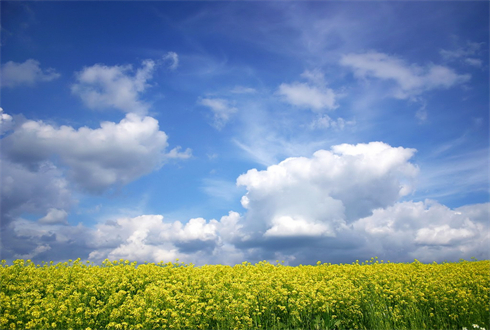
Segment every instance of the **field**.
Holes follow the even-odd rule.
[[[474,324],[486,329],[490,328],[489,312],[490,290],[490,261],[461,261],[457,263],[434,264],[381,262],[374,258],[366,262],[340,265],[326,264],[291,267],[263,262],[253,265],[247,262],[235,266],[211,265],[199,267],[181,263],[138,264],[123,260],[111,262],[107,260],[100,266],[78,260],[64,263],[36,265],[29,260],[17,260],[10,266],[3,260],[0,269],[0,328],[43,329],[160,329],[164,328],[179,329],[379,329],[474,329]]]

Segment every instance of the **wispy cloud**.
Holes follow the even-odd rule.
[[[234,114],[238,112],[238,109],[230,104],[228,100],[217,98],[203,98],[198,100],[198,104],[208,107],[212,111],[213,115],[213,125],[217,130],[221,130],[231,118]]]
[[[468,74],[458,74],[450,68],[444,66],[432,64],[424,67],[413,64],[408,64],[400,58],[383,53],[377,52],[369,52],[358,54],[352,53],[343,55],[340,61],[341,65],[351,68],[357,78],[362,79],[377,78],[375,79],[393,81],[396,85],[391,94],[394,98],[404,99],[411,98],[428,91],[435,89],[447,89],[456,85],[464,83],[470,80],[471,76]]]
[[[253,88],[249,87],[239,86],[235,86],[231,91],[231,93],[238,94],[252,94],[257,92],[257,90]]]
[[[478,67],[482,67],[483,65],[483,61],[481,59],[471,58],[466,58],[465,57],[464,62],[472,66]]]
[[[170,66],[168,67],[172,70],[174,70],[178,67],[179,63],[179,58],[177,53],[173,52],[168,52],[163,58],[163,60],[167,60],[171,62]]]
[[[482,60],[475,58],[480,56],[482,52],[482,46],[485,44],[482,42],[474,42],[468,41],[465,45],[451,50],[443,49],[440,50],[440,53],[443,58],[448,61],[460,60],[462,59],[466,64],[477,66],[481,66]]]
[[[324,110],[332,110],[338,107],[336,100],[337,97],[335,93],[331,88],[327,88],[323,78],[323,75],[318,72],[305,71],[301,76],[307,79],[310,83],[294,82],[290,84],[282,83],[279,87],[277,93],[284,98],[285,101],[295,106],[302,108],[310,109],[317,112]]]
[[[241,189],[237,188],[237,187],[234,181],[230,181],[222,179],[210,178],[206,178],[202,180],[202,190],[211,197],[220,199],[228,202],[236,200],[241,192]]]
[[[23,85],[32,86],[39,82],[55,80],[61,76],[55,69],[51,68],[45,69],[41,69],[39,61],[33,59],[29,59],[22,63],[18,63],[10,61],[2,65],[0,74],[1,78],[1,87],[14,87]]]
[[[332,128],[338,130],[342,130],[347,126],[354,125],[356,124],[355,120],[351,120],[347,121],[345,119],[341,118],[333,119],[329,116],[325,114],[319,116],[310,123],[309,128],[314,130],[315,129],[327,129]]]
[[[435,158],[425,161],[421,160],[420,166],[423,170],[420,176],[417,191],[418,198],[427,198],[439,200],[444,200],[453,198],[474,192],[488,192],[488,187],[490,183],[488,172],[481,170],[488,167],[489,152],[487,148],[463,152],[452,152],[445,154],[442,153],[452,147],[447,145],[442,147],[444,149],[436,150]],[[461,141],[453,141],[456,143],[461,143]]]
[[[257,96],[252,99],[247,101],[240,105],[244,110],[240,112],[239,120],[238,133],[233,137],[232,141],[242,150],[245,157],[259,164],[266,166],[274,164],[288,157],[295,156],[309,156],[317,150],[326,147],[332,140],[328,138],[314,138],[314,132],[308,126],[313,118],[317,115],[309,112],[303,112],[299,113],[284,106],[282,102],[273,97],[271,98]],[[295,116],[291,116],[291,111],[295,112]],[[291,132],[295,132],[294,136],[291,136]],[[302,126],[299,130],[297,126]]]

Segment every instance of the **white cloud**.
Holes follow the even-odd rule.
[[[158,215],[144,215],[139,217],[118,219],[115,221],[97,225],[97,230],[93,233],[92,244],[95,250],[90,253],[89,259],[102,260],[106,258],[114,259],[143,260],[154,261],[158,259],[169,261],[173,261],[177,256],[175,247],[170,244],[163,242],[159,245],[154,243],[158,242],[158,235],[162,232],[169,229],[167,224],[162,222],[164,216]]]
[[[63,224],[67,224],[67,218],[68,214],[65,210],[53,208],[49,208],[47,215],[40,219],[39,218],[39,222],[45,224],[56,224],[58,223]]]
[[[199,100],[198,99],[198,104],[208,107],[212,111],[213,115],[213,125],[216,129],[221,130],[226,124],[234,114],[238,112],[238,108],[231,106],[227,100],[217,98],[213,99],[209,98],[204,98]]]
[[[294,218],[290,216],[280,216],[272,219],[272,227],[265,232],[264,236],[275,237],[287,237],[310,236],[334,236],[332,229],[328,226],[324,224],[311,222],[307,220],[300,217],[298,218]]]
[[[432,226],[428,228],[423,228],[418,230],[415,238],[415,242],[419,244],[430,245],[450,245],[450,244],[461,240],[470,239],[474,238],[478,229],[472,222],[468,220],[463,228],[452,228],[446,224],[438,226]]]
[[[38,82],[55,80],[61,76],[55,69],[51,68],[44,70],[40,68],[40,64],[37,60],[29,59],[22,63],[18,63],[10,61],[2,65],[0,74],[1,78],[1,87],[14,87],[22,85],[26,85],[31,86]]]
[[[336,100],[337,96],[333,90],[327,87],[322,73],[318,71],[310,71],[306,70],[301,76],[309,81],[309,83],[294,82],[291,84],[282,83],[279,87],[277,93],[283,97],[285,101],[295,106],[302,108],[310,109],[314,111],[321,111],[325,109],[332,110],[338,107]]]
[[[392,205],[401,197],[414,190],[411,184],[418,172],[418,168],[409,162],[415,151],[414,149],[395,148],[380,142],[373,142],[368,144],[349,145],[345,144],[332,147],[332,151],[322,150],[315,152],[312,158],[300,157],[292,157],[276,165],[270,166],[264,171],[251,170],[237,178],[237,185],[246,187],[247,193],[242,199],[242,204],[247,210],[247,227],[256,231],[268,231],[268,235],[289,233],[294,228],[306,228],[307,224],[317,226],[321,235],[334,235],[337,230],[358,219],[369,215],[375,209]]]
[[[423,67],[416,65],[410,65],[401,59],[387,54],[375,52],[367,52],[369,53],[357,54],[351,53],[341,57],[340,64],[351,68],[354,72],[355,76],[361,79],[376,78],[383,80],[390,80],[395,82],[397,86],[392,92],[392,96],[396,98],[403,99],[414,97],[424,92],[435,89],[446,89],[459,84],[467,82],[471,76],[467,74],[462,75],[458,74],[448,67],[433,64]]]
[[[246,260],[251,261],[285,259],[292,263],[313,263],[319,260],[331,262],[349,262],[374,256],[397,262],[405,262],[417,259],[426,262],[490,257],[488,249],[490,204],[468,205],[454,210],[433,201],[417,202],[399,202],[400,198],[411,191],[410,181],[416,176],[418,168],[409,162],[415,151],[411,149],[395,148],[380,142],[373,142],[368,144],[334,146],[331,151],[321,150],[309,158],[301,157],[290,158],[263,171],[251,170],[237,178],[237,184],[246,187],[247,193],[241,200],[247,210],[244,217],[233,211],[219,220],[191,219],[185,223],[179,221],[165,222],[163,215],[143,215],[130,218],[122,217],[99,223],[92,229],[81,226],[73,227],[63,223],[63,207],[51,206],[44,221],[34,222],[20,219],[12,222],[7,240],[8,254],[14,256],[28,256],[42,258],[45,251],[54,251],[59,258],[82,253],[81,257],[97,262],[106,258],[156,262],[180,260],[197,264],[216,263],[234,264]]]
[[[425,262],[451,260],[489,257],[484,247],[488,240],[488,204],[472,205],[453,210],[435,202],[397,202],[401,197],[412,190],[408,184],[419,171],[408,161],[414,153],[414,149],[394,148],[379,142],[367,144],[334,146],[331,151],[319,150],[312,158],[298,157],[288,159],[263,171],[251,170],[237,178],[237,184],[245,186],[248,192],[241,200],[247,211],[243,218],[233,212],[219,220],[191,219],[186,224],[179,222],[165,223],[162,216],[145,216],[128,219],[120,219],[110,224],[99,225],[93,241],[97,243],[91,256],[100,259],[107,257],[157,261],[179,258],[186,262],[197,262],[230,263],[246,260],[274,260],[280,256],[292,262],[303,263],[324,260],[343,262],[375,256],[391,261],[409,261],[415,258]]]
[[[240,236],[240,215],[234,211],[218,220],[207,221],[201,218],[194,218],[185,223],[179,221],[171,222],[165,222],[162,215],[143,215],[130,218],[122,217],[99,223],[93,228],[87,228],[82,225],[72,226],[61,223],[43,223],[30,221],[19,218],[12,222],[7,228],[2,243],[2,257],[7,258],[29,257],[38,260],[51,260],[58,261],[77,258],[88,259],[95,262],[100,262],[105,259],[125,259],[133,261],[165,262],[174,261],[177,257],[184,261],[201,265],[218,261],[229,264],[240,263],[244,260],[244,253],[236,248],[232,242]],[[50,255],[45,254],[46,250]]]
[[[332,89],[323,89],[303,83],[295,82],[291,84],[286,84],[284,83],[279,86],[278,94],[284,96],[286,101],[292,105],[304,108],[310,108],[315,111],[319,111],[323,109],[334,109],[337,107],[335,99],[335,95]]]
[[[0,136],[1,136],[7,132],[10,131],[13,126],[13,117],[5,113],[4,112],[3,108],[0,107]]]
[[[310,123],[309,128],[312,129],[325,129],[332,128],[338,130],[342,130],[344,129],[346,125],[355,125],[355,121],[351,120],[347,121],[340,117],[335,120],[333,119],[329,116],[325,114],[319,116],[314,120]]]
[[[172,62],[169,67],[171,70],[175,70],[178,67],[179,63],[179,58],[177,53],[173,52],[168,52],[163,58],[163,60],[169,60]]]
[[[202,264],[207,260],[211,260],[213,254],[220,253],[220,249],[229,249],[228,242],[236,236],[240,229],[238,222],[241,216],[235,212],[230,212],[228,216],[223,216],[220,221],[214,220],[207,221],[202,218],[190,219],[185,225],[179,221],[171,223],[164,222],[163,215],[145,215],[133,218],[121,218],[114,221],[98,225],[92,235],[91,242],[93,249],[89,256],[91,260],[115,259],[144,260],[157,262],[162,261],[173,261],[177,258],[186,259],[186,262],[191,262]]]
[[[114,185],[124,185],[162,166],[167,159],[174,158],[188,158],[190,154],[190,149],[180,153],[177,148],[167,152],[167,135],[159,129],[158,121],[151,117],[141,117],[135,114],[130,113],[118,123],[112,122],[102,122],[100,128],[94,129],[83,127],[78,129],[68,126],[55,127],[40,121],[29,120],[23,123],[11,134],[2,140],[5,156],[15,162],[28,166],[35,167],[37,163],[45,161],[54,155],[58,155],[62,163],[68,167],[68,173],[77,185],[90,192],[100,192]]]
[[[151,60],[143,60],[141,68],[137,69],[134,75],[129,74],[134,71],[131,65],[119,66],[107,66],[99,64],[88,67],[77,73],[77,82],[71,88],[72,93],[79,96],[85,104],[87,106],[92,109],[99,109],[112,108],[127,112],[142,114],[146,114],[150,105],[140,99],[141,94],[150,86],[147,82],[151,79],[155,66],[155,62]]]
[[[374,254],[380,253],[401,259],[417,258],[422,261],[430,262],[436,260],[463,258],[468,260],[472,257],[488,259],[489,226],[488,221],[483,222],[478,219],[488,214],[488,204],[469,205],[458,209],[452,210],[445,206],[433,201],[423,202],[404,202],[382,209],[375,210],[371,216],[359,220],[354,223],[354,230],[362,232],[369,237],[369,250]]]

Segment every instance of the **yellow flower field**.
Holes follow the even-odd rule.
[[[254,265],[247,263],[234,266],[212,265],[197,267],[181,263],[138,264],[123,260],[111,262],[107,260],[100,266],[78,260],[65,263],[36,265],[29,260],[17,260],[10,266],[3,260],[0,269],[0,329],[7,329],[214,329],[454,329],[473,328],[474,324],[489,330],[490,272],[490,261],[462,261],[458,263],[423,264],[416,261],[408,264],[383,262],[374,258],[361,264],[322,264],[292,267],[262,262]]]

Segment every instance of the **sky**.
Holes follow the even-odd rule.
[[[1,2],[1,98],[0,125],[1,259],[47,261],[122,259],[141,262],[180,261],[197,265],[268,261],[296,265],[320,262],[349,263],[374,257],[395,262],[439,262],[490,258],[489,141],[489,7],[488,1],[362,1],[297,1],[191,2],[153,1]]]

